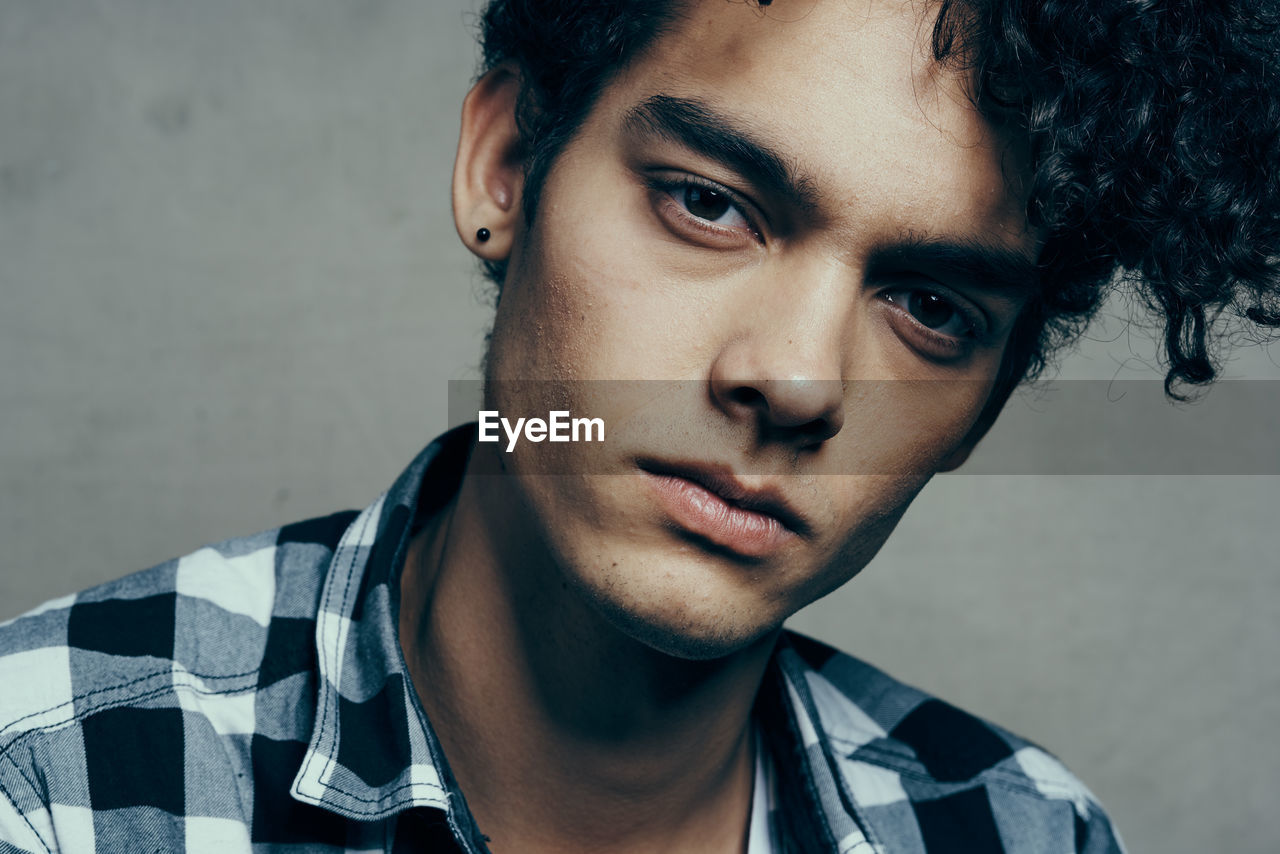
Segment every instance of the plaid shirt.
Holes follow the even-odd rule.
[[[210,547],[146,571],[51,603],[0,626],[0,852],[138,852],[343,851],[352,852],[485,851],[483,843],[410,682],[396,635],[398,576],[413,522],[442,506],[456,488],[470,434],[456,431],[431,444],[374,505]],[[963,852],[1121,852],[1120,843],[1088,791],[1044,751],[816,642],[788,632],[781,638],[758,695],[754,716],[773,767],[769,817],[785,851],[868,854]]]

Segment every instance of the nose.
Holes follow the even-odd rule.
[[[759,423],[763,439],[783,441],[804,446],[818,445],[836,435],[843,426],[842,383],[838,380],[808,380],[795,378],[783,380],[734,380],[727,378],[712,381],[713,394],[718,405],[732,417],[754,417]]]
[[[782,442],[801,447],[814,447],[838,434],[844,423],[844,385],[842,375],[843,320],[827,305],[818,305],[808,312],[794,303],[789,310],[759,311],[754,322],[722,347],[711,366],[710,392],[717,408],[735,420],[755,420],[761,441]]]

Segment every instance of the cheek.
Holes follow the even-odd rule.
[[[877,553],[909,506],[949,454],[965,442],[989,393],[989,384],[975,381],[937,382],[891,381],[870,383],[854,391],[854,401],[841,433],[844,453],[829,458],[831,469],[816,480],[824,488],[828,511],[823,527],[833,533],[819,562],[827,568],[814,576],[803,596],[809,602],[842,585]]]
[[[846,384],[845,418],[842,429],[831,442],[839,448],[818,465],[825,473],[833,475],[890,476],[902,479],[905,484],[922,484],[939,468],[949,455],[966,441],[990,393],[991,383],[987,380],[929,380],[900,379],[852,381]]]
[[[489,379],[514,380],[549,380],[570,378],[580,375],[582,366],[588,362],[592,341],[598,329],[585,315],[573,282],[567,276],[549,271],[544,275],[538,264],[530,264],[508,276],[495,318],[488,355],[487,372]]]
[[[889,537],[909,505],[928,479],[886,475],[847,475],[819,477],[826,492],[830,514],[823,522],[831,535],[809,565],[790,580],[779,579],[783,587],[788,589],[789,607],[796,610],[828,594],[848,581],[868,564]]]
[[[619,294],[638,288],[638,282],[623,276],[603,262],[604,249],[590,241],[566,241],[554,217],[550,217],[531,232],[518,268],[511,269],[496,315],[490,347],[490,357],[495,376],[507,378],[564,379],[599,376],[609,343],[624,340],[620,322],[626,313],[617,305]],[[623,269],[633,269],[624,257],[613,259]]]

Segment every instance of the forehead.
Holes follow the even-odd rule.
[[[926,230],[938,234],[971,235],[976,229],[1010,244],[1026,240],[1023,194],[1024,159],[1015,139],[990,124],[970,102],[964,77],[935,63],[929,51],[935,4],[914,0],[780,0],[767,7],[723,0],[693,0],[679,21],[607,91],[605,99],[619,113],[654,93],[697,98],[752,131],[825,193],[833,214],[859,227],[894,232]]]

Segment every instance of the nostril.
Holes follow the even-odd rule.
[[[822,445],[839,431],[832,422],[823,418],[817,418],[799,425],[789,426],[772,423],[761,423],[761,435],[765,440],[793,445],[798,449],[812,449]]]
[[[837,385],[835,381],[821,381],[801,379],[747,381],[713,378],[710,390],[714,403],[723,413],[736,420],[754,420],[761,437],[773,442],[791,443],[806,447],[820,445],[840,431],[843,421],[843,384]]]
[[[764,395],[758,390],[748,385],[740,385],[733,389],[730,394],[730,399],[734,402],[747,407],[753,407],[761,405],[765,403]]]
[[[819,418],[810,421],[800,426],[797,431],[803,436],[810,438],[826,438],[832,433],[831,424],[827,419]]]
[[[804,446],[817,445],[832,437],[839,430],[831,420],[824,418],[818,418],[793,426],[771,425],[766,428],[767,433],[774,438],[798,443]]]

